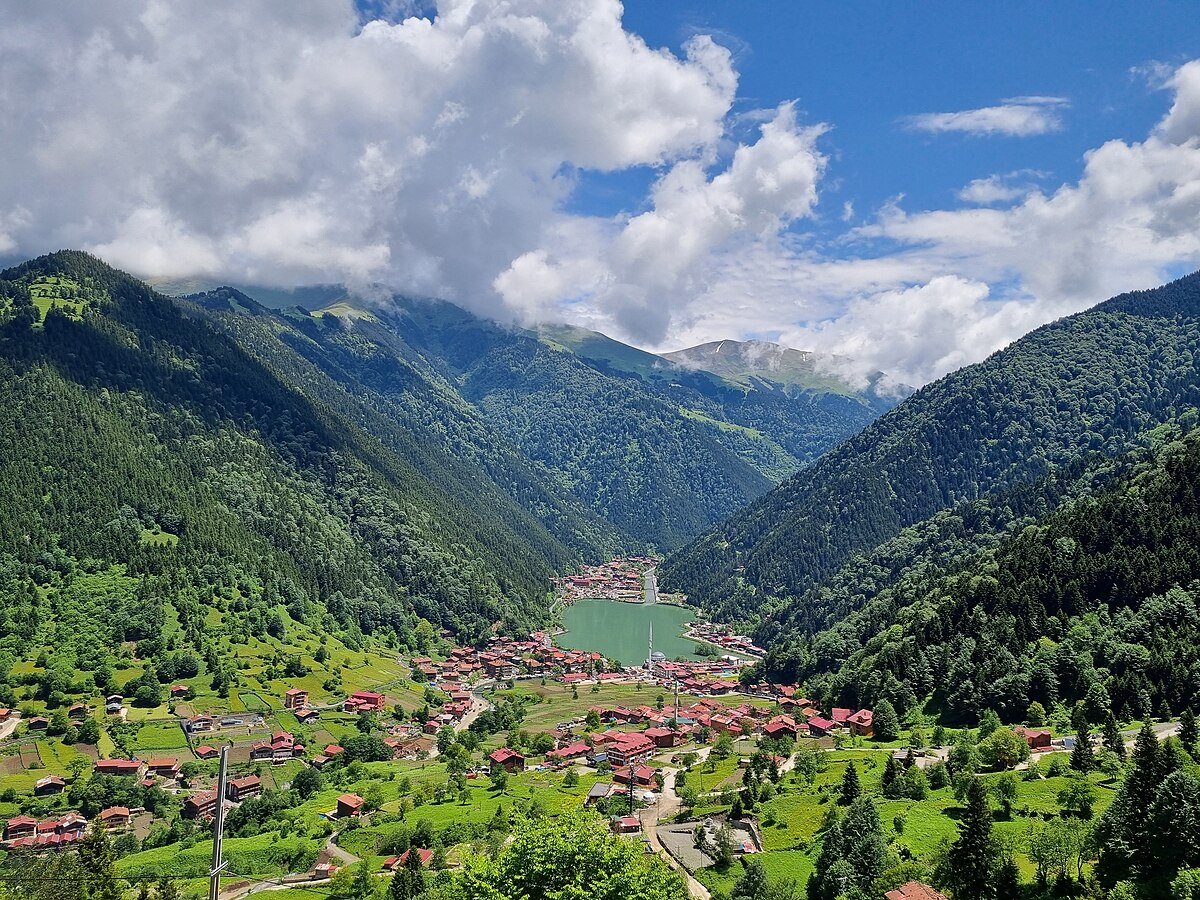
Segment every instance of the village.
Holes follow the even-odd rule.
[[[744,684],[738,678],[747,661],[731,655],[716,660],[670,661],[650,649],[642,666],[620,666],[596,652],[558,648],[544,630],[520,640],[497,635],[483,647],[451,646],[443,654],[414,656],[398,662],[408,677],[336,698],[315,697],[309,687],[287,687],[260,711],[190,712],[188,685],[172,685],[179,751],[100,758],[72,773],[41,775],[26,793],[8,792],[22,810],[4,823],[4,849],[50,854],[78,843],[94,819],[112,833],[146,836],[174,818],[203,830],[223,803],[226,812],[297,783],[304,768],[323,774],[327,790],[308,803],[316,833],[326,838],[301,871],[280,872],[291,883],[323,882],[364,857],[384,873],[403,863],[404,853],[387,853],[388,844],[361,846],[371,827],[412,802],[400,792],[389,797],[397,773],[435,803],[474,796],[487,778],[489,802],[450,803],[442,817],[474,819],[503,805],[505,778],[528,779],[531,795],[597,809],[609,816],[614,832],[637,837],[691,876],[712,870],[717,832],[736,855],[762,853],[777,843],[753,814],[727,808],[753,760],[764,760],[777,779],[797,765],[797,755],[820,751],[837,765],[858,756],[873,769],[874,710],[825,706],[794,685]],[[152,808],[132,801],[98,807],[72,803],[74,783],[100,778],[109,796],[158,797]],[[69,710],[73,727],[99,714],[119,730],[129,710],[123,696],[107,695],[94,708],[78,703]],[[27,742],[46,732],[49,718],[0,709],[0,723],[11,740]],[[945,759],[949,749],[900,745],[882,752],[924,767]],[[523,710],[520,725],[478,727],[476,719],[499,708]],[[1025,729],[1020,732],[1034,752],[1058,751],[1049,729]],[[227,745],[231,770],[223,798],[217,795],[215,762]],[[440,864],[453,864],[455,846],[440,838]],[[425,862],[433,866],[435,846],[413,846]],[[354,835],[353,849],[380,852],[356,853],[342,846],[341,834]],[[363,756],[363,734],[383,751]],[[468,787],[448,791],[446,777]],[[713,643],[727,631],[705,631]],[[113,787],[118,783],[137,786],[141,793]]]

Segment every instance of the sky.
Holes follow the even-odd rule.
[[[1200,45],[1193,3],[843,3],[556,0],[284,0],[211,4],[134,0],[39,4],[0,0],[0,257],[13,260],[68,246],[88,250],[141,277],[286,287],[335,281],[376,303],[396,294],[441,297],[504,322],[570,321],[652,350],[670,350],[711,340],[754,337],[838,356],[850,378],[878,370],[917,386],[988,355],[1032,328],[1126,290],[1147,288],[1200,267]]]

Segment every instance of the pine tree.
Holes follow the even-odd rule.
[[[1094,750],[1092,745],[1090,725],[1081,707],[1078,707],[1073,718],[1076,732],[1075,737],[1075,744],[1070,759],[1070,767],[1085,774],[1093,770],[1096,765]]]
[[[967,794],[967,807],[959,826],[959,837],[951,847],[946,860],[947,878],[952,886],[955,900],[987,900],[995,896],[995,883],[993,877],[998,852],[992,838],[992,817],[987,791],[982,781],[977,777],[972,779]]]
[[[117,882],[115,866],[116,855],[103,824],[97,819],[92,824],[87,835],[80,843],[78,853],[80,862],[86,873],[81,893],[83,900],[122,900],[123,892]]]
[[[748,859],[745,863],[745,871],[735,884],[730,895],[730,900],[767,900],[769,888],[766,873],[762,863],[755,859]]]
[[[415,848],[410,847],[408,854],[401,869],[395,874],[390,885],[388,894],[389,900],[411,900],[424,892],[426,885],[420,855]]]
[[[1195,756],[1198,737],[1196,717],[1190,708],[1184,710],[1180,717],[1179,740],[1188,753]]]
[[[850,805],[862,795],[862,789],[856,765],[851,760],[846,769],[842,781],[841,794],[839,802],[843,805]]]
[[[1127,754],[1124,739],[1121,734],[1114,715],[1110,710],[1106,717],[1102,735],[1104,748],[1117,755],[1120,760],[1125,761]]]
[[[894,756],[890,756],[887,761],[882,778],[881,786],[884,796],[890,799],[895,799],[900,796],[902,771],[899,763]]]

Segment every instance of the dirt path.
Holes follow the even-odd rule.
[[[668,864],[671,868],[679,872],[684,876],[689,894],[695,900],[710,900],[711,895],[707,888],[692,876],[690,872],[663,847],[657,835],[657,826],[662,820],[671,818],[679,812],[682,807],[682,803],[674,789],[675,777],[678,770],[671,768],[662,770],[664,777],[664,784],[655,803],[639,811],[639,818],[642,824],[642,830],[650,845]]]

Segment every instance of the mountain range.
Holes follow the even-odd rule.
[[[0,524],[6,550],[0,579],[15,599],[0,625],[6,637],[26,640],[49,624],[64,626],[63,607],[101,624],[100,642],[132,641],[155,632],[154,622],[172,614],[199,626],[214,608],[225,634],[260,633],[280,620],[322,624],[353,636],[385,628],[404,644],[422,619],[474,641],[496,626],[525,631],[544,617],[550,576],[617,552],[675,547],[759,495],[877,415],[880,401],[849,390],[748,388],[712,374],[682,368],[592,332],[510,330],[438,301],[402,300],[371,308],[344,296],[310,310],[271,308],[230,287],[173,299],[85,254],[66,250],[0,272],[1,432],[10,451],[0,463],[6,501]]]
[[[1119,709],[1133,719],[1161,705],[1177,711],[1198,697],[1193,632],[1200,564],[1187,533],[1195,533],[1196,408],[1200,403],[1200,273],[1153,290],[1122,295],[1035,331],[986,360],[928,385],[813,464],[670,557],[659,570],[660,584],[689,593],[713,615],[757,626],[756,638],[772,648],[760,674],[801,681],[849,702],[869,703],[885,696],[905,711],[932,694],[944,710],[968,721],[988,707],[1012,715],[1034,700],[1082,699],[1096,685],[1120,693]]]

